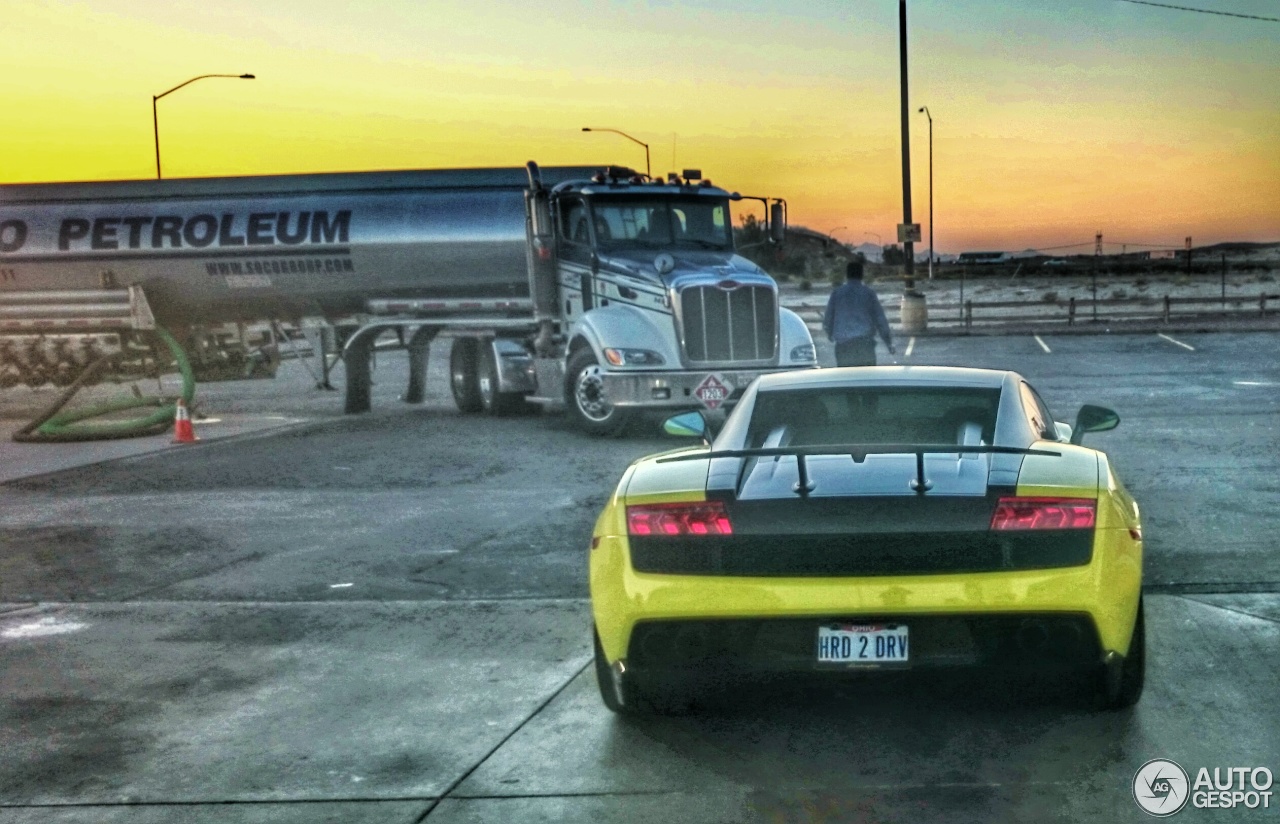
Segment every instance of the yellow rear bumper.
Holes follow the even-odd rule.
[[[892,577],[836,578],[763,578],[641,574],[632,570],[625,536],[599,536],[590,557],[590,586],[595,625],[609,663],[625,658],[633,627],[642,620],[713,618],[770,618],[820,616],[856,618],[860,616],[965,615],[1065,612],[1089,614],[1095,623],[1103,651],[1127,654],[1141,590],[1141,543],[1133,539],[1127,529],[1100,529],[1096,531],[1093,556],[1089,565],[1056,569]]]

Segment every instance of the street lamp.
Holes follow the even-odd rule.
[[[156,167],[157,179],[161,179],[161,168],[158,130],[157,101],[167,95],[189,84],[201,79],[218,77],[222,78],[245,79],[255,79],[255,75],[251,74],[232,75],[228,74],[208,74],[192,78],[158,95],[153,95],[153,128],[155,140]]]
[[[883,256],[884,248],[881,233],[870,231],[865,231],[863,236],[875,236],[877,239],[877,245],[880,250],[880,259],[883,260]]]
[[[838,226],[828,231],[826,234],[834,239],[834,232],[839,230],[849,228],[846,226]]]
[[[925,113],[929,121],[929,181],[930,203],[929,209],[930,217],[930,248],[928,272],[929,279],[933,280],[934,246],[934,237],[933,226],[934,222],[933,211],[933,173],[932,150],[932,118],[927,106],[919,108],[919,113]]]
[[[619,130],[606,128],[597,128],[583,127],[582,132],[609,132],[617,134],[627,139],[644,147],[646,156],[646,176],[651,178],[650,163],[650,153],[649,144],[639,140]]]

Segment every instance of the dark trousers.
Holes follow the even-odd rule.
[[[875,345],[875,338],[857,338],[835,344],[835,357],[837,366],[876,366]]]

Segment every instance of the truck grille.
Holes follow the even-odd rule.
[[[777,333],[777,310],[774,290],[766,286],[744,286],[726,290],[713,285],[684,288],[680,293],[683,340],[686,357],[690,363],[745,362],[771,361],[775,356]]]

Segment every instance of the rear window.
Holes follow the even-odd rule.
[[[858,443],[959,444],[979,431],[982,442],[992,443],[1001,389],[910,387],[856,387],[760,392],[756,399],[748,432],[748,447]]]

